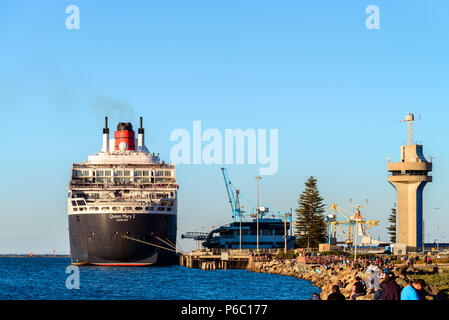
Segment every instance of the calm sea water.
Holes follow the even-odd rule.
[[[270,274],[255,273],[243,270],[227,270],[205,271],[177,266],[165,267],[80,267],[80,288],[70,290],[66,288],[66,280],[69,275],[66,271],[66,267],[70,265],[70,260],[66,258],[48,258],[31,257],[27,258],[0,258],[0,299],[60,299],[64,300],[75,299],[109,299],[126,300],[131,299],[170,300],[307,300],[311,298],[313,292],[321,291],[306,281],[290,277]]]

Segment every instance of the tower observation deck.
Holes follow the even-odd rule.
[[[401,162],[393,163],[388,163],[388,171],[391,175],[388,178],[388,182],[397,190],[398,200],[396,239],[398,243],[406,244],[408,251],[418,251],[422,249],[423,245],[423,192],[424,188],[428,182],[432,182],[432,176],[429,176],[429,172],[432,171],[432,163],[426,160],[423,154],[423,146],[414,143],[412,131],[415,118],[413,114],[409,113],[402,122],[407,122],[409,130],[408,139],[409,144],[401,147]]]

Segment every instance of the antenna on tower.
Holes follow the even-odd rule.
[[[407,122],[408,124],[408,144],[411,145],[413,144],[414,133],[413,132],[413,126],[414,122],[421,121],[421,115],[416,121],[414,114],[410,112],[409,113],[404,120],[400,120],[399,122]]]

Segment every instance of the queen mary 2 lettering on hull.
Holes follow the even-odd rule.
[[[71,258],[72,264],[81,265],[86,264],[108,266],[129,266],[168,265],[177,263],[176,244],[177,220],[177,191],[179,187],[176,183],[175,166],[160,161],[159,154],[150,153],[144,143],[144,131],[141,117],[137,140],[131,123],[119,123],[113,139],[109,140],[109,130],[106,117],[103,132],[103,147],[98,154],[88,156],[88,161],[72,164],[71,177],[68,189],[68,212]]]

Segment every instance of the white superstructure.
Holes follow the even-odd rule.
[[[144,213],[177,215],[177,191],[179,187],[176,182],[175,166],[161,161],[158,154],[150,153],[144,144],[144,131],[142,127],[142,117],[137,140],[134,137],[134,132],[130,123],[119,123],[114,139],[109,139],[109,130],[106,123],[103,133],[103,146],[100,152],[94,155],[89,155],[88,160],[81,163],[73,163],[71,173],[71,177],[68,189],[68,215],[88,213],[109,214],[111,218],[127,220],[127,214],[134,215]]]

